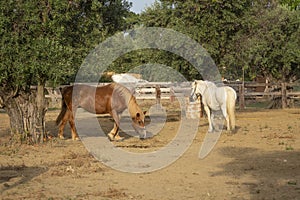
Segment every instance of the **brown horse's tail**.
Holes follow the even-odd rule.
[[[62,100],[61,111],[58,116],[56,120],[56,125],[59,125],[61,122],[66,113],[68,108],[67,107],[66,103],[65,102],[64,96],[62,92],[62,88],[60,88],[60,91],[62,95]]]

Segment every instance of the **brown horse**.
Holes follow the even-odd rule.
[[[145,112],[143,112],[138,105],[135,98],[126,87],[116,83],[112,83],[104,86],[99,87],[95,87],[86,85],[80,85],[68,86],[61,89],[62,97],[62,106],[61,111],[56,120],[57,125],[59,125],[59,130],[58,137],[64,139],[63,132],[65,124],[69,121],[71,129],[72,135],[72,139],[75,140],[79,139],[75,127],[74,117],[76,112],[76,108],[80,107],[91,113],[98,114],[110,114],[113,118],[115,123],[113,128],[108,135],[109,139],[119,141],[125,139],[119,136],[120,116],[123,111],[128,108],[129,113],[132,120],[132,125],[135,130],[140,134],[141,138],[146,136],[146,131],[144,122],[145,116]]]

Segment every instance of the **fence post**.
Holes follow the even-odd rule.
[[[240,84],[242,85],[239,85],[239,107],[241,110],[245,109],[245,91],[244,84]]]
[[[284,82],[282,83],[281,84],[281,94],[282,108],[283,109],[287,108],[287,90],[286,83]]]
[[[175,100],[175,92],[173,87],[171,87],[170,90],[170,102],[174,102]]]
[[[158,86],[157,84],[155,88],[156,90],[156,104],[159,105],[160,105],[161,99],[161,92],[159,84]]]

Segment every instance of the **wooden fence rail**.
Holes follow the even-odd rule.
[[[280,99],[281,101],[282,108],[286,108],[289,106],[288,103],[288,99],[300,99],[300,91],[296,91],[295,92],[294,87],[300,86],[299,84],[293,83],[280,83],[282,84],[274,83],[255,83],[251,82],[251,83],[247,82],[249,83],[227,83],[226,85],[233,87],[237,92],[237,93],[239,100],[239,105],[240,109],[244,109],[245,107],[245,100],[248,99],[269,98],[275,100],[276,100]]]
[[[269,84],[262,83],[244,82],[246,83],[238,82],[229,83],[225,83],[225,84],[235,89],[237,93],[238,99],[239,108],[244,110],[246,100],[253,99],[255,100],[264,98],[275,99],[281,99],[282,107],[284,108],[288,106],[288,99],[300,99],[300,91],[293,90],[293,88],[298,86],[300,88],[300,84],[289,84],[285,83],[281,84],[267,83]],[[128,85],[133,91],[137,99],[150,99],[157,100],[157,98],[174,100],[175,97],[189,97],[191,90],[191,82],[178,83],[164,82],[147,82],[145,83],[139,83]],[[51,101],[57,102],[61,100],[61,95],[59,89],[55,88],[47,88],[48,92],[46,96]],[[100,85],[104,85],[107,83],[102,83]]]

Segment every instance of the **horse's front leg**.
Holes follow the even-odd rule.
[[[213,132],[213,128],[211,116],[210,108],[208,106],[204,105],[204,109],[206,113],[208,118],[209,126],[208,132]]]
[[[112,141],[117,140],[115,141],[120,141],[124,139],[123,137],[120,137],[118,133],[119,133],[120,117],[120,116],[116,111],[112,111],[111,114],[113,118],[115,123],[114,122],[114,126],[113,128],[108,135],[109,139]]]

